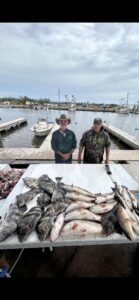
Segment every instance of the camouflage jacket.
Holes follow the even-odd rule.
[[[92,128],[84,133],[80,141],[80,146],[84,147],[84,162],[94,162],[98,163],[103,160],[104,148],[110,147],[111,144],[109,135],[107,131],[106,131],[102,128],[98,133]]]

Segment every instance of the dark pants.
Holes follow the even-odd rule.
[[[103,156],[102,158],[96,159],[95,158],[91,160],[88,160],[84,159],[83,162],[85,164],[101,164],[103,161]]]

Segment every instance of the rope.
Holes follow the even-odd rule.
[[[24,250],[24,248],[23,248],[20,253],[17,259],[14,264],[11,268],[9,272],[9,276],[13,270],[18,262]]]

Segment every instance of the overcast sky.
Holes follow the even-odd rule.
[[[27,96],[35,98],[48,97],[53,100],[58,100],[58,88],[60,88],[60,97],[61,101],[65,99],[65,94],[69,95],[74,94],[78,101],[88,101],[92,102],[115,103],[119,104],[122,99],[126,98],[127,91],[129,94],[129,102],[133,103],[139,100],[139,23],[0,23],[0,96]]]

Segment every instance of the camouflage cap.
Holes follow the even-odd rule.
[[[95,118],[94,120],[94,124],[102,124],[102,119],[100,118]]]

